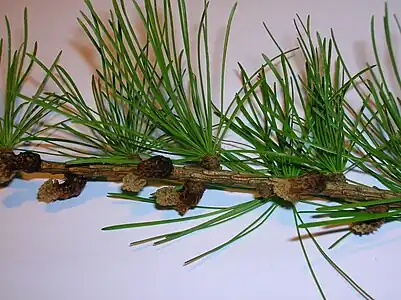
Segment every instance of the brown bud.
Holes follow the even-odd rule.
[[[327,183],[329,181],[331,182],[342,183],[346,183],[346,178],[344,174],[342,173],[332,173],[328,174],[325,174],[324,177]]]
[[[63,200],[79,196],[86,184],[87,180],[82,176],[78,176],[70,174],[65,174],[65,181],[62,183],[56,180],[49,180],[44,183],[39,189],[38,194],[38,201],[48,203],[58,200]]]
[[[164,207],[173,207],[177,206],[180,202],[180,193],[173,189],[175,188],[173,187],[164,187],[159,189],[155,192],[155,196],[157,204]]]
[[[160,155],[158,155],[145,160],[138,164],[137,168],[137,172],[140,177],[149,178],[164,178],[168,177],[171,173],[173,169],[173,164],[171,159]]]
[[[203,183],[192,181],[187,181],[184,185],[183,191],[180,192],[180,200],[179,204],[177,204],[176,208],[179,213],[183,215],[191,208],[197,205],[202,197],[204,192],[205,192],[206,188],[205,184]]]
[[[41,158],[39,154],[28,151],[24,152],[22,152],[17,155],[15,159],[15,164],[17,169],[28,173],[32,173],[35,172],[40,171],[41,165]]]
[[[11,151],[1,151],[0,149],[0,161],[6,161],[10,163],[14,163],[16,155]]]
[[[368,235],[375,232],[376,231],[384,224],[385,220],[382,218],[378,219],[376,219],[367,221],[359,222],[352,223],[350,226],[350,231],[354,233],[356,235]],[[385,204],[383,205],[378,205],[370,206],[364,210],[367,212],[374,213],[384,213],[388,212],[389,208],[389,206]]]
[[[360,236],[364,235],[368,235],[375,232],[376,231],[384,224],[384,220],[382,219],[375,219],[377,220],[373,220],[364,222],[359,222],[351,224],[350,229],[350,231],[356,235],[360,235]]]
[[[221,168],[219,158],[217,155],[206,155],[202,158],[201,163],[201,167],[208,170],[220,170]]]
[[[186,181],[181,191],[177,191],[172,187],[164,187],[157,190],[155,194],[156,201],[158,205],[166,207],[171,207],[178,211],[182,216],[191,208],[198,204],[206,188],[205,184],[197,182],[191,181]]]
[[[285,181],[275,183],[273,187],[273,190],[274,194],[286,201],[288,201],[294,203],[300,199],[300,195],[296,193],[293,193],[291,188],[292,186],[290,181],[289,180],[285,180]]]
[[[366,212],[377,213],[385,213],[389,211],[389,205],[385,204],[379,204],[381,205],[376,205],[370,206],[365,209]]]
[[[16,173],[15,163],[15,159],[16,155],[11,151],[3,151],[5,152],[0,152],[0,184],[8,183],[10,181],[15,177]]]
[[[59,196],[60,186],[59,182],[56,180],[49,179],[41,185],[39,189],[37,194],[37,198],[39,202],[49,203],[53,202],[57,200]]]
[[[81,193],[87,182],[86,178],[82,176],[78,176],[70,174],[66,174],[65,177],[66,179],[62,185],[62,190],[58,200],[62,200],[70,198],[79,196]]]
[[[325,175],[318,173],[313,172],[299,176],[295,178],[285,178],[278,180],[274,183],[273,190],[276,195],[284,200],[294,203],[299,200],[300,200],[302,195],[308,195],[317,194],[323,191],[325,187],[327,181]]]
[[[275,192],[274,191],[273,185],[271,184],[270,184],[263,183],[259,185],[258,190],[260,197],[265,198],[270,198],[276,196]]]
[[[1,162],[0,163],[0,184],[4,184],[9,182],[10,181],[15,177],[16,173],[16,172],[12,170],[8,164]]]
[[[130,192],[139,192],[147,183],[146,179],[141,178],[138,176],[132,173],[129,173],[123,177],[122,184],[122,190]]]

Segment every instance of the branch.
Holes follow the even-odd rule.
[[[0,154],[0,171],[5,170],[7,175],[12,174],[11,179],[19,171],[40,174],[64,175],[66,180],[62,183],[50,179],[40,189],[38,195],[39,200],[47,202],[78,196],[84,187],[87,180],[122,181],[124,190],[137,192],[152,180],[164,180],[184,183],[184,190],[180,192],[175,191],[171,189],[160,191],[161,202],[177,207],[179,212],[183,214],[191,207],[197,205],[208,184],[215,184],[229,187],[256,191],[262,197],[268,198],[279,197],[287,201],[294,203],[299,200],[313,198],[334,200],[339,199],[346,199],[356,201],[384,199],[401,197],[401,194],[372,187],[347,183],[345,177],[341,174],[331,174],[311,173],[292,178],[278,178],[263,176],[251,173],[217,170],[218,164],[210,164],[210,156],[206,164],[201,164],[203,167],[174,166],[169,158],[161,156],[155,156],[136,165],[132,164],[89,164],[73,165],[60,162],[54,162],[41,160],[39,155],[29,152],[24,152],[17,155],[11,152]],[[401,203],[394,203],[390,207],[401,207]],[[204,168],[213,168],[209,170]]]
[[[200,168],[175,166],[168,177],[160,178],[141,176],[146,179],[161,179],[181,182],[192,181],[207,184],[217,184],[235,188],[251,190],[258,192],[265,197],[271,197],[278,196],[286,200],[293,202],[302,198],[311,197],[346,199],[364,201],[401,197],[401,193],[395,193],[387,190],[346,183],[344,178],[340,175],[327,175],[316,173],[308,174],[293,178],[276,178],[257,175],[250,173],[237,172],[221,170],[207,170]],[[90,180],[122,181],[125,176],[132,173],[133,174],[140,175],[136,165],[129,164],[125,165],[97,164],[79,165],[69,165],[62,163],[43,161],[41,165],[41,173],[58,174],[71,174],[79,176],[83,176]]]

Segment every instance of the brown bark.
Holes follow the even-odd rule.
[[[343,177],[339,176],[316,174],[308,174],[294,178],[275,178],[257,175],[249,173],[243,173],[221,170],[206,170],[201,168],[187,167],[179,167],[175,166],[170,175],[162,180],[180,181],[179,182],[193,181],[206,184],[219,184],[231,187],[251,189],[259,192],[262,196],[269,197],[278,196],[286,200],[294,202],[303,198],[317,197],[320,198],[334,198],[356,200],[367,200],[386,199],[396,197],[401,197],[401,195],[387,190],[346,183]],[[137,165],[119,165],[99,164],[77,165],[69,165],[62,163],[42,161],[41,166],[41,173],[55,174],[70,174],[83,176],[90,180],[122,181],[124,176],[131,173],[138,174]],[[399,206],[397,203],[391,206]]]

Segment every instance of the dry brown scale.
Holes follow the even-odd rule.
[[[369,221],[352,223],[350,226],[351,233],[352,232],[357,235],[368,235],[375,232],[376,231],[383,225],[385,221],[382,218],[380,219],[371,220]],[[371,206],[367,208],[363,211],[373,213],[385,213],[389,211],[389,206],[387,205],[374,205],[376,206]]]
[[[12,152],[8,151],[1,151],[0,154],[0,182],[1,184],[5,184],[12,180],[15,176],[16,175],[16,171],[14,166],[15,158],[16,155]]]
[[[155,195],[158,206],[173,208],[183,215],[191,208],[196,206],[202,197],[206,189],[206,183],[196,181],[196,180],[189,179],[185,181],[182,189],[178,191],[171,187],[167,187],[160,189]],[[139,192],[147,183],[147,179],[165,179],[170,176],[174,169],[171,159],[159,155],[139,163],[135,171],[124,176],[123,181],[122,189],[126,191],[135,192]],[[218,157],[212,156],[205,156],[202,160],[200,166],[205,169],[220,169],[220,165]]]
[[[66,174],[64,182],[60,182],[57,180],[50,179],[45,182],[39,189],[37,196],[39,201],[47,203],[53,202],[59,200],[65,200],[70,198],[79,196],[86,184],[87,180],[83,176],[79,176],[70,174]]]
[[[252,189],[262,197],[279,197],[292,203],[305,199],[346,199],[350,201],[365,201],[401,197],[401,194],[375,188],[347,183],[343,174],[322,174],[315,172],[292,178],[279,178],[269,177],[248,173],[244,173],[222,170],[217,156],[205,156],[201,161],[199,167],[173,166],[171,159],[158,155],[142,161],[136,165],[130,164],[124,165],[100,164],[93,164],[71,165],[57,162],[41,161],[39,155],[31,152],[23,152],[17,155],[10,151],[2,151],[0,155],[0,179],[3,183],[8,182],[19,172],[38,172],[50,174],[65,174],[64,182],[49,180],[43,184],[38,194],[40,201],[48,202],[67,199],[79,195],[88,180],[123,181],[122,189],[127,191],[138,192],[152,180],[167,180],[184,183],[182,188],[164,187],[158,190],[155,194],[158,205],[174,208],[182,215],[190,209],[198,204],[204,193],[208,184],[219,184],[236,188]],[[351,226],[354,233],[359,234],[368,234],[376,230],[382,225],[383,220],[355,224]],[[401,207],[401,202],[388,205],[387,209],[394,207]],[[365,211],[376,212],[373,208],[369,208]]]
[[[41,171],[41,160],[40,155],[29,151],[22,152],[17,155],[13,152],[9,150],[0,151],[0,183],[3,184],[8,182],[13,179],[18,171],[22,171],[26,173],[32,173]]]

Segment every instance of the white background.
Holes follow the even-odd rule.
[[[120,223],[150,220],[177,216],[172,212],[158,212],[150,205],[127,202],[106,198],[107,193],[119,191],[119,185],[110,183],[89,183],[81,196],[67,201],[44,205],[36,201],[36,193],[43,179],[27,181],[14,180],[9,187],[0,191],[0,299],[9,300],[42,299],[142,299],[319,299],[319,295],[308,270],[298,242],[290,240],[296,236],[291,211],[280,209],[269,222],[251,235],[193,266],[182,267],[184,261],[230,238],[258,215],[258,211],[225,225],[181,239],[167,246],[155,247],[128,248],[128,242],[184,227],[177,225],[110,232],[100,232],[103,226]],[[248,70],[254,71],[262,61],[260,54],[275,55],[277,52],[261,25],[264,20],[284,49],[295,46],[295,32],[292,20],[297,13],[304,19],[310,13],[313,29],[326,36],[332,27],[346,60],[353,71],[361,69],[366,61],[372,62],[369,25],[371,16],[376,15],[380,37],[384,5],[384,1],[364,0],[303,0],[241,0],[235,16],[229,51],[226,91],[227,102],[240,86],[236,71],[236,62],[240,61]],[[7,14],[11,21],[13,34],[18,41],[21,37],[23,7],[29,6],[30,41],[39,41],[39,57],[49,64],[59,51],[63,50],[62,63],[70,72],[88,101],[92,101],[89,85],[90,76],[96,66],[96,57],[76,21],[81,9],[85,10],[84,0],[0,0],[0,16]],[[398,299],[401,261],[398,257],[401,250],[400,228],[393,223],[372,236],[361,238],[353,236],[337,248],[329,252],[332,258],[376,299]],[[318,276],[329,299],[359,299],[357,295],[320,256],[316,254],[310,242],[306,241]],[[211,0],[210,12],[211,40],[213,58],[217,72],[224,25],[233,0]],[[251,195],[207,191],[202,204],[226,205],[251,198]],[[203,1],[188,1],[190,21],[195,27],[201,12]],[[95,4],[99,12],[106,14],[111,0],[96,0]],[[319,237],[321,244],[327,248],[340,234]],[[401,1],[390,1],[390,11],[401,16]],[[0,35],[5,37],[5,27],[3,21],[0,26]],[[36,72],[28,84],[40,79]],[[4,88],[4,63],[0,77]]]

